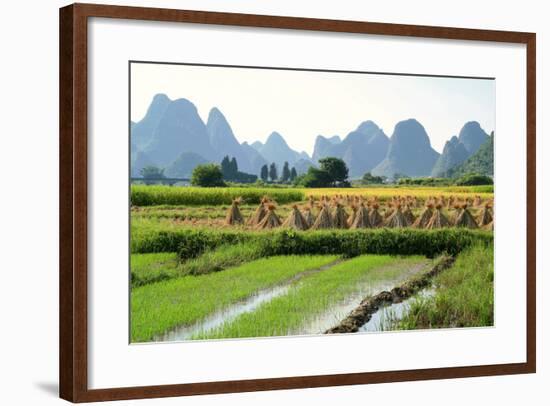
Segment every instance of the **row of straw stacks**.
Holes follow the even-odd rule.
[[[488,230],[493,230],[493,221],[492,202],[488,201],[484,203],[477,220],[469,209],[469,200],[453,200],[452,213],[448,216],[443,212],[444,204],[441,199],[431,198],[426,201],[425,206],[417,218],[410,207],[416,207],[417,198],[401,197],[393,198],[387,201],[385,210],[380,214],[380,203],[376,197],[369,200],[353,197],[349,204],[351,211],[350,215],[345,209],[343,204],[349,200],[336,197],[330,198],[324,196],[317,202],[311,198],[306,206],[301,209],[296,204],[292,206],[290,214],[283,223],[275,211],[276,207],[275,203],[264,197],[255,211],[247,221],[247,225],[259,229],[272,229],[280,226],[297,230],[342,229],[356,229],[386,227],[393,228],[403,228],[408,227],[430,229],[449,227],[482,228]],[[226,225],[244,224],[244,220],[239,210],[241,199],[235,199],[228,211],[225,221]],[[314,207],[318,207],[317,214],[313,214]]]

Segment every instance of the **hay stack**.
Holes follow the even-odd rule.
[[[428,202],[426,206],[420,215],[413,224],[412,226],[416,228],[426,228],[428,224],[434,213],[433,211],[434,205],[433,203],[429,202]]]
[[[315,219],[312,213],[312,209],[310,207],[306,207],[303,212],[302,214],[307,224],[308,228],[309,228],[314,224],[315,220]]]
[[[333,227],[332,220],[329,210],[328,205],[323,203],[321,205],[321,209],[314,223],[311,227],[311,229],[315,230],[320,229],[328,229]]]
[[[348,215],[342,205],[338,202],[335,209],[332,221],[332,223],[335,228],[344,229],[348,228]]]
[[[384,219],[386,220],[392,215],[394,210],[393,211],[392,205],[393,203],[387,200],[386,205],[384,212]]]
[[[276,214],[274,210],[275,210],[275,204],[269,203],[266,208],[267,208],[267,212],[262,221],[255,228],[262,229],[270,229],[275,228],[281,226],[281,222],[279,218]]]
[[[410,226],[410,224],[407,219],[404,215],[401,209],[401,204],[396,202],[395,207],[393,212],[390,217],[385,220],[384,226],[394,228],[402,228]]]
[[[476,195],[474,199],[473,205],[474,207],[478,207],[482,205],[482,201],[481,196],[477,195]]]
[[[484,206],[479,217],[478,224],[481,227],[488,225],[488,224],[493,222],[493,216],[491,210],[491,206],[489,202],[486,202]]]
[[[282,225],[284,227],[291,228],[297,230],[305,230],[309,228],[309,225],[306,220],[298,209],[297,205],[293,205],[291,211],[289,215]]]
[[[352,213],[349,217],[348,222],[348,226],[351,227],[351,226],[355,220],[356,215],[358,210],[359,205],[354,202],[354,203],[351,204]]]
[[[457,198],[453,204],[453,210],[450,215],[450,219],[449,219],[451,224],[455,224],[462,205],[465,203],[460,203]]]
[[[228,225],[243,224],[244,221],[239,209],[239,206],[241,202],[241,198],[236,198],[238,199],[234,199],[231,206],[228,210],[225,220],[225,224]]]
[[[369,212],[367,208],[365,207],[364,203],[361,203],[356,213],[354,220],[349,228],[353,229],[366,228],[371,228],[372,226],[370,219]]]
[[[483,226],[482,229],[488,231],[494,231],[494,221],[492,221],[486,225]]]
[[[456,218],[454,225],[458,227],[474,228],[478,228],[478,225],[474,218],[468,209],[468,203],[463,203],[462,207]]]
[[[414,215],[408,204],[406,204],[403,213],[409,225],[412,225],[415,221],[416,220]]]
[[[372,205],[372,209],[369,214],[369,219],[372,227],[381,227],[383,224],[384,220],[381,214],[378,212],[379,204],[377,201],[374,201]]]
[[[451,225],[449,221],[446,216],[442,213],[442,205],[438,204],[435,207],[436,209],[433,214],[430,220],[426,226],[427,229],[432,229],[439,228],[448,227]]]
[[[259,205],[247,222],[248,225],[257,226],[263,219],[267,213],[266,206],[266,205],[269,201],[268,197],[263,197]]]
[[[447,202],[447,209],[451,209],[455,203],[455,200],[453,196],[450,196]]]

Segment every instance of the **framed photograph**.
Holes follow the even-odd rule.
[[[528,373],[536,370],[535,259],[536,246],[535,129],[535,33],[529,33],[100,5],[76,4],[60,9],[60,397],[75,402],[98,401]]]

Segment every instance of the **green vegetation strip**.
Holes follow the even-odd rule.
[[[131,336],[132,342],[139,342],[150,341],[155,336],[181,325],[187,325],[202,319],[208,315],[224,307],[249,297],[257,291],[283,282],[302,272],[319,268],[336,260],[337,256],[303,256],[299,257],[276,257],[258,260],[221,272],[198,276],[187,276],[131,289]]]
[[[132,254],[130,259],[131,275],[131,281],[132,287],[140,286],[151,283],[174,278],[174,277],[181,276],[181,272],[178,259],[177,253],[149,253],[145,254]]]
[[[434,278],[434,284],[437,288],[435,296],[422,299],[417,299],[412,303],[409,311],[403,319],[394,322],[387,329],[415,329],[492,326],[494,321],[494,261],[493,245],[477,244],[460,253],[452,267]]]
[[[306,199],[303,191],[295,189],[231,187],[206,188],[196,187],[184,187],[160,185],[131,185],[131,204],[135,206],[170,205],[191,205],[189,206],[231,204],[232,200],[241,196],[245,203],[256,204],[260,202],[263,196],[267,196],[281,204],[299,201]]]
[[[132,287],[136,287],[188,275],[202,275],[214,272],[218,272],[262,257],[262,253],[257,244],[253,242],[230,245],[223,245],[213,250],[206,251],[198,257],[182,262],[179,261],[177,253],[131,254],[131,281]]]
[[[261,305],[256,311],[242,314],[233,321],[211,331],[196,335],[193,339],[255,337],[268,336],[282,336],[291,334],[319,315],[324,313],[333,306],[358,290],[358,284],[365,283],[374,284],[397,278],[412,266],[426,259],[418,256],[400,259],[389,256],[370,255],[356,258],[336,265],[325,271],[311,275],[302,279],[287,293]]]
[[[182,260],[198,256],[204,251],[214,249],[221,245],[254,242],[260,244],[263,251],[262,256],[270,255],[329,254],[347,255],[351,257],[363,254],[420,255],[434,257],[445,252],[453,256],[476,241],[492,243],[493,239],[492,232],[457,228],[431,230],[417,229],[382,229],[309,231],[303,232],[281,229],[263,232],[232,229],[217,229],[182,227],[158,222],[141,220],[132,222],[132,230],[131,249],[133,253],[162,252],[179,252]]]

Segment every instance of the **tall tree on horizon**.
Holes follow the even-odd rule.
[[[297,174],[296,168],[294,167],[293,166],[290,172],[290,181],[292,182],[296,179],[298,175]]]
[[[290,178],[290,172],[289,165],[287,161],[285,161],[284,164],[281,176],[281,180],[284,182],[287,182]]]
[[[268,165],[266,164],[264,164],[261,168],[260,178],[265,182],[269,181],[268,180],[269,175],[268,172]]]
[[[269,176],[272,182],[273,182],[277,181],[278,177],[278,174],[276,165],[273,161],[270,165],[269,170]]]
[[[230,160],[228,155],[225,155],[221,162],[221,171],[223,175],[224,178],[227,179],[230,177],[231,171],[231,165]]]
[[[237,161],[235,157],[234,156],[230,162],[230,169],[231,173],[233,176],[237,175],[238,170],[238,166]]]

